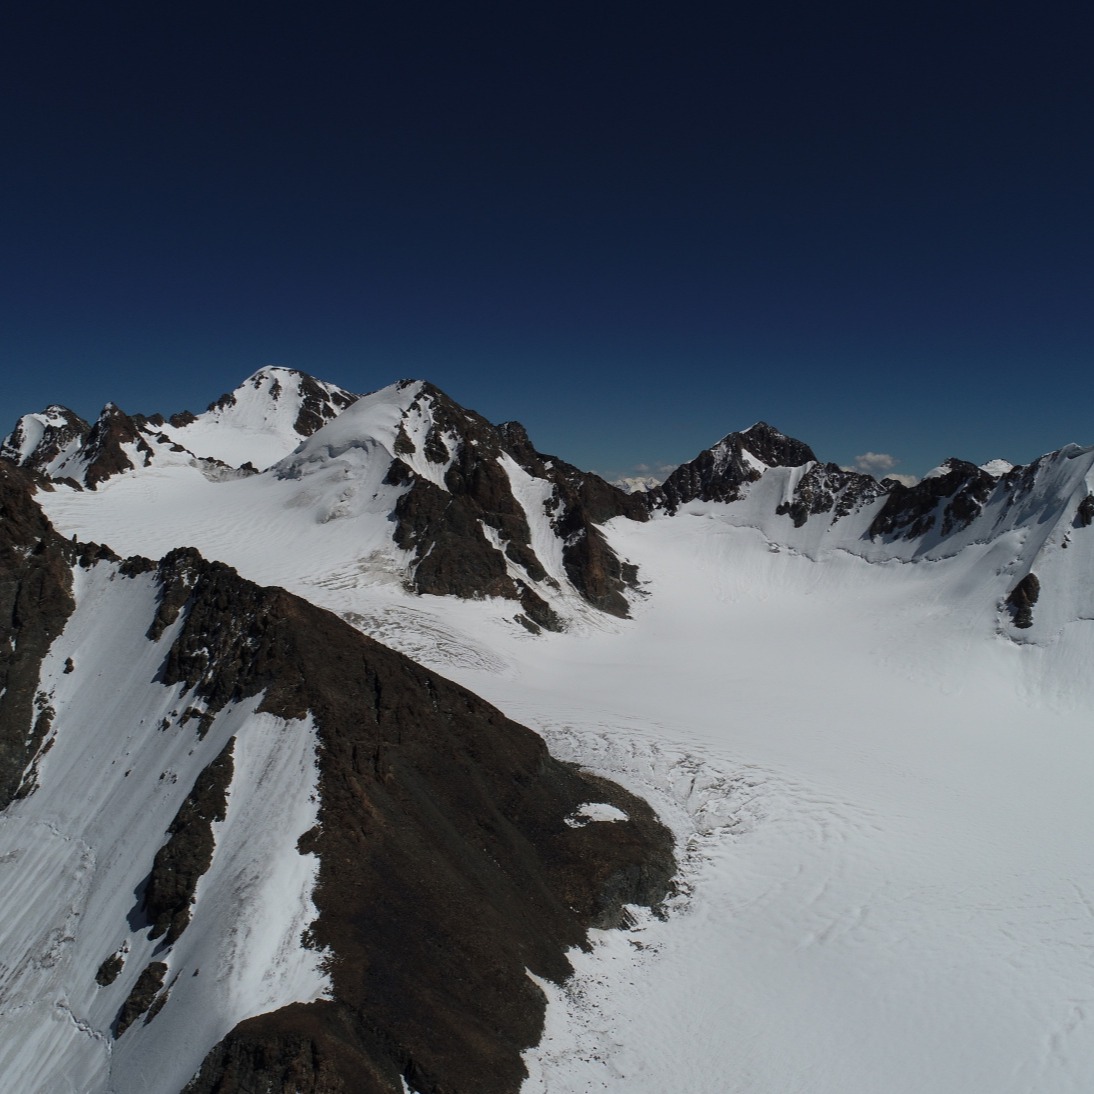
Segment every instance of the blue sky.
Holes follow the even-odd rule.
[[[11,17],[0,44],[3,245],[0,249],[0,428],[54,400],[92,416],[107,399],[136,412],[198,410],[263,364],[286,364],[361,391],[407,376],[426,378],[493,420],[521,419],[541,449],[610,474],[683,461],[728,432],[763,418],[844,465],[866,452],[891,454],[896,471],[919,475],[947,456],[1024,461],[1067,442],[1094,443],[1087,392],[1094,349],[1093,68],[1088,61],[1091,19],[1082,5],[949,4],[585,5],[441,4],[28,5]]]

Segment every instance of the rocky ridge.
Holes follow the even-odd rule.
[[[820,462],[809,446],[763,422],[728,436],[676,469],[660,486],[630,494],[557,458],[538,452],[519,423],[492,424],[427,383],[406,380],[361,398],[288,369],[261,370],[202,416],[128,418],[112,405],[87,432],[58,408],[24,419],[2,447],[8,458],[61,481],[74,475],[90,489],[151,465],[190,462],[212,481],[256,472],[254,460],[226,463],[216,454],[241,456],[240,440],[260,427],[276,432],[283,452],[265,474],[287,481],[325,472],[314,490],[332,490],[337,468],[351,494],[368,479],[377,516],[387,507],[390,564],[402,569],[406,588],[420,594],[509,600],[517,620],[531,631],[564,629],[576,602],[624,618],[641,582],[636,567],[617,554],[604,527],[616,518],[638,521],[677,515],[694,503],[722,503],[733,520],[760,526],[774,542],[814,553],[836,546],[873,559],[936,557],[972,541],[996,538],[1028,517],[1026,497],[1037,497],[1045,478],[1057,474],[1058,452],[1022,468],[997,461],[983,467],[951,458],[913,487]],[[1015,584],[1037,563],[1016,559],[1012,570]],[[1088,489],[1076,496],[1073,519],[1081,526]],[[344,508],[336,505],[324,519],[338,516]]]
[[[497,427],[428,384],[408,380],[363,398],[292,370],[266,368],[211,405],[205,415],[127,416],[111,403],[93,427],[74,433],[61,464],[53,454],[58,440],[21,422],[2,450],[21,464],[65,486],[94,490],[112,478],[154,466],[190,465],[212,482],[259,472],[255,460],[241,458],[252,450],[279,456],[267,474],[288,481],[312,473],[354,449],[360,459],[347,474],[358,474],[366,458],[379,471],[390,504],[392,546],[405,554],[406,585],[421,594],[508,598],[519,608],[518,619],[532,631],[565,626],[564,600],[573,595],[597,609],[621,617],[628,614],[628,597],[638,581],[635,568],[616,556],[599,527],[617,515],[644,521],[646,506],[594,475],[536,451],[522,426],[512,421]],[[359,401],[361,429],[351,436],[326,429]],[[377,427],[368,414],[379,406],[381,422]],[[52,420],[68,421],[55,407]]]
[[[176,815],[146,818],[165,838],[154,860],[130,868],[147,873],[138,907],[116,930],[130,941],[96,961],[95,989],[117,1000],[110,1035],[118,1044],[172,1020],[176,949],[193,929],[190,912],[202,909],[201,879],[230,848],[209,833],[235,792],[231,747],[204,733],[223,714],[251,703],[283,720],[314,720],[319,742],[319,824],[301,840],[300,851],[316,855],[320,865],[308,945],[329,955],[330,997],[250,1018],[214,1047],[187,1090],[220,1092],[271,1089],[401,1094],[404,1080],[423,1094],[516,1092],[524,1072],[519,1053],[539,1038],[545,1000],[525,971],[558,981],[568,975],[567,949],[583,944],[587,928],[619,926],[628,903],[655,904],[665,895],[674,866],[670,836],[645,804],[622,789],[552,759],[540,739],[470,693],[367,638],[331,614],[278,589],[263,589],[186,548],[158,562],[118,559],[57,537],[35,504],[26,473],[0,465],[0,591],[7,609],[0,618],[0,649],[13,651],[0,666],[7,682],[0,705],[0,777],[12,796],[30,766],[29,754],[97,724],[95,710],[80,710],[78,726],[62,715],[26,744],[44,653],[71,615],[73,568],[108,569],[103,589],[124,591],[127,582],[154,581],[159,604],[143,621],[148,643],[171,642],[153,686],[185,694],[192,710],[168,726],[132,726],[132,734],[182,734],[208,762]],[[608,802],[627,820],[574,827],[566,821],[587,801]],[[146,934],[160,943],[147,960],[126,961],[124,954]]]

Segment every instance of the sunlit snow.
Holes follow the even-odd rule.
[[[6,966],[0,967],[0,1071],[10,1091],[133,1094],[179,1090],[196,1070],[208,1049],[244,1017],[322,996],[328,987],[320,954],[301,945],[301,935],[317,914],[311,899],[318,862],[296,851],[297,839],[316,823],[318,808],[315,727],[254,712],[258,701],[226,706],[200,740],[196,721],[184,719],[192,700],[155,680],[179,623],[154,643],[145,636],[158,596],[150,574],[124,578],[113,564],[100,563],[89,571],[75,570],[77,608],[43,666],[42,701],[56,712],[54,736],[37,763],[38,790],[0,814],[0,910]],[[171,821],[200,772],[234,738],[234,769],[226,817],[215,829],[217,852],[197,891],[191,924],[171,948],[150,939],[140,912],[140,890]],[[110,1028],[137,977],[151,959],[168,964],[168,1002],[149,1024],[136,1023],[115,1042]],[[125,966],[113,985],[99,987],[94,976],[105,958],[123,952]]]

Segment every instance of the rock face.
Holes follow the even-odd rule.
[[[139,626],[149,643],[173,635],[155,682],[167,688],[181,685],[199,725],[226,708],[258,702],[258,713],[313,720],[318,736],[320,823],[300,840],[299,851],[318,856],[317,917],[308,932],[307,944],[329,955],[330,999],[287,1007],[246,1020],[210,1051],[188,1091],[304,1090],[361,1094],[402,1094],[403,1080],[422,1093],[499,1094],[518,1091],[524,1074],[521,1051],[539,1039],[546,1001],[526,972],[559,981],[570,972],[566,950],[583,944],[588,928],[623,924],[626,904],[656,905],[666,895],[675,866],[670,835],[644,803],[620,788],[551,758],[542,740],[477,697],[364,636],[337,617],[281,590],[254,586],[224,564],[207,562],[192,549],[177,549],[157,564],[138,558],[119,563],[102,550],[58,538],[33,500],[27,474],[0,464],[0,683],[0,768],[7,803],[42,735],[28,741],[41,660],[72,610],[72,568],[104,560],[123,579],[155,580],[159,600]],[[167,830],[128,928],[162,940],[129,989],[111,1029],[115,1038],[171,1009],[171,948],[194,928],[189,911],[217,846],[212,827],[223,815],[233,769],[231,741],[198,778]],[[606,802],[627,819],[574,827],[566,821],[587,802]],[[99,958],[95,982],[108,991],[125,965],[125,947]],[[96,724],[91,710],[79,712],[89,728]],[[126,937],[124,921],[107,933]]]
[[[1013,625],[1020,629],[1029,629],[1033,624],[1033,609],[1040,595],[1040,583],[1035,574],[1029,573],[1014,587],[1007,597],[1006,604],[1012,615]]]
[[[410,584],[419,592],[476,597],[499,596],[519,601],[532,625],[556,630],[561,622],[541,594],[560,585],[536,550],[534,525],[540,525],[550,539],[558,540],[565,577],[589,604],[617,616],[627,615],[626,590],[636,584],[637,574],[614,554],[598,526],[617,515],[646,520],[644,504],[598,477],[535,451],[523,427],[513,421],[496,427],[472,411],[461,408],[431,384],[419,384],[404,413],[409,417],[425,417],[429,423],[415,442],[404,428],[395,438],[393,460],[385,481],[406,488],[395,505],[395,543],[414,553]],[[414,469],[412,457],[418,455],[443,470],[442,486]],[[517,496],[523,478],[529,498]]]
[[[292,1078],[301,1090],[399,1093],[402,1075],[419,1091],[515,1092],[523,1075],[519,1052],[538,1038],[545,1003],[524,969],[557,980],[569,973],[565,949],[581,943],[587,927],[619,925],[625,903],[654,904],[663,897],[674,867],[669,837],[645,804],[616,787],[552,760],[541,740],[467,692],[364,637],[333,616],[283,592],[249,586],[228,569],[183,550],[168,556],[159,568],[166,603],[180,603],[173,590],[187,590],[178,608],[185,623],[163,668],[164,683],[186,681],[212,712],[225,703],[264,693],[262,708],[287,718],[313,714],[321,739],[321,824],[306,842],[321,858],[314,943],[333,952],[334,999],[247,1020],[212,1053],[189,1091],[243,1090]],[[627,814],[627,822],[570,827],[565,818],[589,800],[609,802]]]
[[[58,405],[51,405],[41,413],[25,415],[19,419],[13,431],[0,444],[0,458],[22,467],[33,469],[51,477],[62,468],[67,458],[80,449],[91,428],[89,424],[69,409]]]
[[[981,512],[985,502],[996,486],[996,479],[975,465],[952,457],[938,469],[938,473],[927,477],[911,488],[887,479],[890,490],[886,504],[872,522],[869,531],[870,536],[914,539],[934,530],[943,537],[970,524]]]
[[[840,520],[887,493],[887,484],[880,484],[869,475],[845,470],[832,463],[822,464],[816,463],[806,471],[795,487],[792,500],[780,503],[776,508],[776,513],[790,516],[795,527],[802,527],[810,517],[831,514],[831,521]]]
[[[143,1015],[154,1014],[152,1010],[162,987],[169,967],[164,962],[151,962],[142,972],[120,1011],[112,1032],[115,1038],[120,1038],[133,1023]]]
[[[152,461],[153,450],[139,428],[138,423],[109,402],[85,439],[81,451],[84,467],[81,481],[91,489],[115,475],[138,466],[135,460],[145,467]]]
[[[24,781],[24,772],[48,731],[53,714],[39,697],[38,681],[41,662],[73,609],[71,565],[76,561],[77,549],[56,534],[31,497],[32,479],[13,465],[0,462],[0,808],[6,807],[18,793],[27,793],[33,785],[33,775]]]
[[[651,491],[647,496],[652,507],[674,512],[682,505],[693,500],[731,502],[741,499],[744,485],[757,481],[766,468],[778,466],[793,467],[816,461],[815,455],[807,445],[783,434],[766,423],[759,422],[743,432],[729,434],[720,441],[671,473],[659,489]]]
[[[227,795],[233,772],[232,752],[234,744],[230,741],[217,758],[204,769],[168,830],[168,841],[157,852],[143,897],[144,910],[151,924],[150,939],[165,935],[165,945],[174,943],[190,923],[190,909],[199,880],[211,865],[214,849],[213,822],[225,820]]]

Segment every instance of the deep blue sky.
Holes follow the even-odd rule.
[[[40,2],[7,13],[0,38],[0,273],[1,431],[20,414],[58,400],[88,417],[109,399],[134,412],[197,410],[265,363],[296,367],[361,391],[410,375],[429,379],[492,420],[521,419],[539,448],[604,472],[676,462],[761,417],[809,442],[822,458],[848,463],[865,451],[892,453],[901,472],[921,473],[948,455],[1024,461],[1069,441],[1094,443],[1090,380],[1094,349],[1094,83],[1091,18],[1082,3],[661,4],[609,3],[100,4]]]

